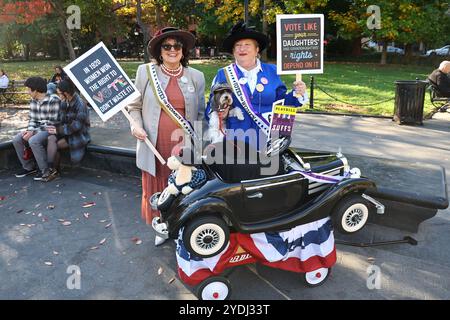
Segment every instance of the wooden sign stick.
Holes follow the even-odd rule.
[[[166,162],[161,155],[152,144],[148,138],[147,136],[144,141],[146,144],[158,159],[163,166],[164,164],[165,166]],[[125,109],[124,107],[122,110],[122,111],[126,118],[128,119],[132,126],[136,126],[134,119],[131,116]]]
[[[296,76],[296,83],[298,81],[302,81],[302,74],[301,73],[297,73]],[[295,97],[299,97],[295,94],[294,95]]]

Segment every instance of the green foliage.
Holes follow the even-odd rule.
[[[448,2],[441,1],[407,0],[379,0],[375,3],[381,8],[381,29],[377,30],[371,30],[367,28],[367,20],[370,15],[366,11],[369,5],[376,4],[371,1],[365,0],[355,0],[351,1],[347,1],[348,9],[343,11],[332,10],[328,16],[339,26],[339,35],[344,38],[349,39],[361,36],[372,36],[375,40],[382,41],[395,41],[400,43],[409,44],[423,42],[428,44],[432,44],[448,40],[448,34],[444,32],[448,28],[450,21],[450,16],[445,14],[448,7]]]

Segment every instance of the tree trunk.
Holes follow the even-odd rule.
[[[352,56],[354,56],[358,57],[362,55],[361,41],[361,37],[359,37],[354,39],[353,38],[352,47]]]
[[[67,27],[65,9],[64,11],[63,5],[61,1],[53,0],[49,2],[51,3],[50,4],[55,11],[58,17],[58,25],[60,34],[64,40],[69,53],[69,57],[71,61],[75,60],[76,59],[76,55],[73,47],[72,40],[72,35],[71,30]]]
[[[412,60],[413,53],[413,49],[412,44],[406,44],[405,47],[405,63],[410,64]]]
[[[386,65],[387,61],[387,41],[383,41],[383,44],[382,51],[380,64],[382,65]]]
[[[264,0],[262,0],[262,33],[269,36],[268,33],[268,27],[267,20],[265,15],[266,9],[266,1]],[[267,61],[267,53],[269,49],[267,47],[267,49],[263,51],[261,55],[263,60],[266,61]],[[270,44],[270,40],[269,43],[267,44]]]
[[[159,31],[162,27],[161,10],[161,6],[159,2],[156,2],[155,5],[155,16],[157,28]]]
[[[29,61],[30,57],[30,44],[28,43],[24,45],[24,57],[25,61]]]
[[[64,61],[65,60],[64,49],[64,45],[63,40],[61,36],[58,36],[58,49],[59,59],[60,61]]]
[[[7,48],[6,46],[7,52],[7,58],[10,59],[14,57],[13,47],[12,43],[8,41],[7,44]]]
[[[64,40],[69,54],[69,59],[72,61],[76,59],[76,56],[72,42],[72,35],[71,31],[67,28],[65,21],[66,20],[64,20],[60,22],[60,33]]]
[[[147,46],[150,39],[149,30],[148,26],[143,22],[142,17],[142,2],[141,0],[137,0],[136,4],[137,6],[137,12],[136,16],[137,22],[143,34],[144,55],[144,59],[145,63],[146,63],[150,62],[150,58],[149,53],[147,49]]]

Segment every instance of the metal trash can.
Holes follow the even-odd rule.
[[[428,82],[420,80],[414,80],[410,81],[395,81],[396,86],[394,116],[393,120],[400,124],[418,124],[423,125],[423,114],[425,93]]]

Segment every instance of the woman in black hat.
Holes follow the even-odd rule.
[[[240,22],[233,27],[223,42],[223,47],[225,51],[233,54],[235,59],[234,63],[224,68],[219,70],[213,81],[213,86],[219,83],[229,83],[233,89],[233,106],[241,108],[245,120],[240,120],[236,117],[227,117],[226,128],[231,129],[256,130],[256,136],[248,133],[241,139],[236,131],[233,136],[228,129],[225,138],[243,140],[260,149],[265,143],[265,139],[257,138],[260,136],[264,138],[268,137],[268,132],[273,102],[285,98],[285,105],[294,106],[301,106],[308,100],[305,93],[306,87],[303,81],[294,82],[294,90],[288,93],[285,85],[277,74],[275,65],[262,63],[259,58],[259,53],[267,47],[268,41],[267,36]],[[208,102],[206,116],[208,120],[211,110]],[[256,137],[256,141],[250,141]]]
[[[136,160],[138,168],[142,169],[142,186],[143,190],[142,205],[142,217],[146,220],[147,224],[151,224],[153,218],[159,215],[158,211],[152,210],[148,200],[152,194],[161,191],[166,187],[170,169],[155,160],[155,156],[143,141],[147,137],[165,159],[170,157],[172,148],[177,145],[184,132],[189,131],[196,121],[203,121],[205,108],[205,101],[204,97],[205,81],[203,73],[188,66],[188,54],[195,44],[195,37],[190,33],[176,28],[168,27],[157,32],[148,44],[148,51],[156,62],[139,66],[136,76],[135,85],[142,95],[128,106],[130,114],[135,121],[135,125],[131,127],[132,134],[137,138]],[[176,141],[172,141],[173,132],[178,129],[175,133]]]

